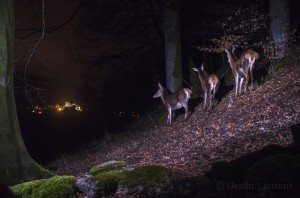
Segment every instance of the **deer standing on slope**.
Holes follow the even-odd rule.
[[[187,119],[188,111],[188,100],[189,100],[192,93],[192,92],[190,89],[186,88],[184,88],[172,94],[168,95],[167,91],[159,82],[158,85],[159,87],[157,91],[153,96],[153,98],[155,98],[160,97],[161,99],[168,111],[168,115],[167,124],[171,125],[172,115],[172,110],[180,109],[180,108],[184,107],[185,111],[185,119]]]
[[[244,92],[245,94],[249,81],[249,73],[250,71],[251,83],[251,87],[253,87],[253,73],[252,75],[253,66],[255,62],[258,58],[258,53],[250,49],[247,50],[243,52],[239,58],[237,60],[234,54],[234,50],[232,51],[227,50],[229,49],[225,49],[225,51],[227,55],[229,64],[230,64],[235,80],[235,98],[236,96],[241,94],[242,86],[243,86],[243,82],[245,79]]]
[[[217,76],[213,74],[209,75],[208,75],[204,69],[204,65],[203,62],[200,68],[197,68],[193,67],[192,69],[197,72],[200,80],[202,89],[204,92],[204,110],[206,109],[207,105],[207,97],[208,97],[210,101],[209,108],[210,109],[212,108],[214,100],[215,94],[216,94],[219,82],[219,80]]]

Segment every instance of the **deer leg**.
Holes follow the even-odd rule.
[[[239,95],[241,95],[241,91],[242,89],[244,78],[242,78],[240,79],[239,90]]]
[[[247,74],[245,77],[246,79],[245,80],[244,93],[246,93],[249,81],[249,78]]]
[[[214,104],[214,100],[216,91],[216,87],[214,85],[212,92],[212,106]]]
[[[239,84],[239,82],[238,73],[235,78],[235,97],[237,97],[238,90]]]
[[[251,90],[253,87],[253,66],[255,62],[255,58],[256,60],[255,56],[252,60],[251,59],[249,65],[250,63],[250,71],[251,85]]]
[[[171,125],[172,116],[172,112],[171,107],[168,107],[168,117],[167,124]]]
[[[251,85],[251,89],[253,89],[253,78],[252,67],[251,66],[250,71]]]
[[[212,106],[212,90],[209,90],[208,96],[209,100],[209,105],[208,109],[211,110]]]
[[[214,88],[213,92],[213,96],[215,99],[215,95],[217,91],[218,87],[218,86],[217,84]]]
[[[207,92],[204,92],[204,111],[206,108],[206,104],[207,96]]]
[[[188,115],[188,111],[189,109],[187,103],[183,103],[182,106],[184,107],[185,111],[185,118],[184,119],[186,120]]]

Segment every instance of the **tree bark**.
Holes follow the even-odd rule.
[[[280,59],[286,56],[288,49],[288,42],[290,30],[290,18],[289,5],[289,1],[287,0],[269,0],[270,16],[271,20],[270,24],[270,28],[273,40],[275,43],[276,50],[276,54],[275,54],[278,59]]]
[[[165,38],[165,51],[166,73],[166,80],[167,88],[172,92],[176,91],[182,87],[182,68],[181,63],[182,65],[181,54],[181,39],[180,28],[179,5],[179,0],[165,0],[164,11],[164,17],[163,30]]]
[[[14,0],[1,0],[0,3],[0,160],[1,158],[0,167],[0,182],[10,185],[18,182],[22,180],[30,173],[35,172],[30,169],[38,167],[28,153],[22,138],[17,115],[14,93],[14,83],[13,74],[14,70],[13,55],[14,27]]]

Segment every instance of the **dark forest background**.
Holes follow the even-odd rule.
[[[80,1],[76,15],[73,35],[77,41],[69,44],[68,51],[69,57],[82,65],[82,73],[84,81],[76,90],[78,98],[73,98],[83,107],[83,112],[79,113],[71,109],[59,114],[55,112],[47,112],[42,115],[33,114],[28,109],[29,104],[27,96],[21,93],[16,95],[20,125],[23,137],[26,145],[33,158],[44,163],[59,154],[81,147],[98,138],[102,138],[105,134],[117,132],[119,128],[140,118],[162,102],[158,100],[154,100],[152,96],[157,88],[157,83],[166,84],[166,73],[163,25],[164,5],[163,1],[157,0],[135,0],[125,1],[121,0],[109,1],[92,1]],[[211,47],[211,39],[225,35],[221,24],[239,9],[251,8],[267,16],[269,1],[244,1],[222,0],[201,1],[197,0],[180,1],[179,11],[180,20],[182,71],[183,86],[191,88],[194,93],[192,97],[197,99],[201,94],[199,82],[196,74],[191,72],[191,66],[198,66],[204,62],[207,73],[215,73],[221,78],[222,86],[232,88],[233,82],[231,76],[231,71],[224,53],[216,51],[210,52],[199,48]],[[32,75],[27,77],[30,82],[38,87],[49,88],[56,82],[46,81],[38,76]],[[299,27],[299,18],[294,1],[290,1],[291,30]],[[267,63],[262,56],[254,74],[255,78],[260,80],[262,75],[266,75],[269,68],[265,67]],[[30,96],[39,104],[44,104],[34,94]],[[264,50],[254,45],[250,47],[261,53]],[[16,77],[16,84],[22,84],[23,80]],[[17,72],[16,76],[23,76],[22,72]],[[243,49],[239,48],[236,53],[240,53]],[[222,97],[222,90],[217,97]],[[262,36],[267,33],[261,31]],[[233,22],[232,26],[238,25]]]

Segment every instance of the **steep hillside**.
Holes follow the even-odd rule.
[[[155,164],[167,167],[172,170],[174,178],[190,177],[202,175],[207,171],[211,169],[213,164],[220,161],[230,161],[252,152],[257,151],[269,145],[278,145],[285,146],[293,144],[294,139],[290,127],[300,122],[300,66],[295,64],[291,66],[284,68],[274,74],[271,80],[234,100],[234,92],[232,91],[223,98],[212,111],[203,111],[201,102],[195,109],[186,121],[183,120],[183,115],[179,115],[170,127],[165,124],[161,126],[145,132],[137,137],[130,137],[116,138],[108,144],[99,147],[98,151],[89,153],[85,153],[79,158],[66,157],[60,165],[59,174],[70,174],[77,175],[86,171],[94,165],[98,164],[111,160],[124,160],[129,164],[133,166],[144,164]]]

